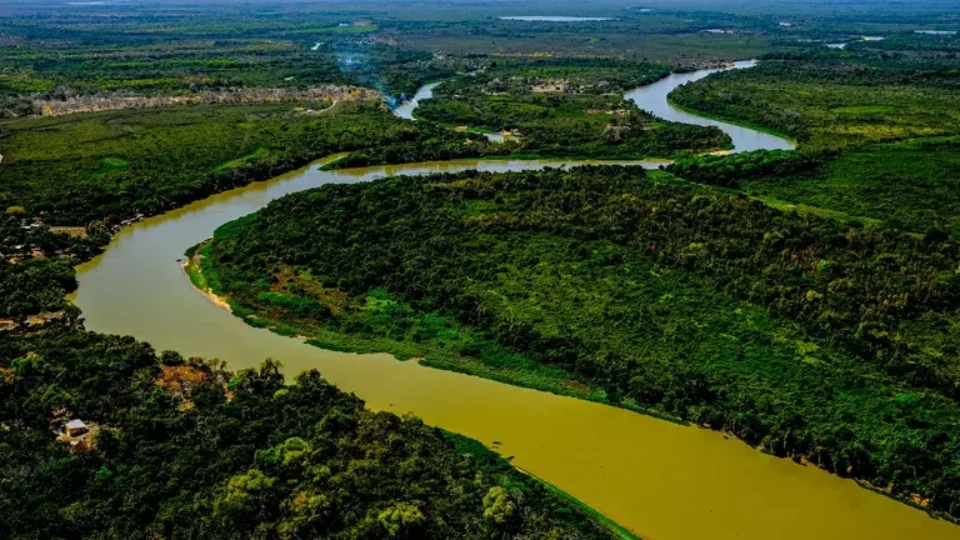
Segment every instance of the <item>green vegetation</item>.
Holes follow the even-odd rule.
[[[49,118],[14,119],[0,123],[0,139],[3,145],[3,181],[0,185],[0,207],[20,205],[32,216],[43,214],[48,224],[83,225],[99,219],[115,223],[141,214],[153,215],[220,191],[278,175],[333,153],[375,147],[379,150],[375,163],[470,157],[484,152],[484,145],[464,143],[468,136],[425,124],[415,124],[395,118],[384,106],[375,102],[342,102],[329,111],[313,114],[295,104],[214,105],[100,112]]]
[[[266,158],[270,152],[267,148],[258,147],[251,153],[245,156],[217,165],[212,168],[212,172],[217,172],[230,169],[235,169],[243,167],[252,162]]]
[[[668,74],[666,67],[646,63],[628,64],[603,60],[587,61],[560,61],[542,60],[523,62],[498,60],[467,76],[446,82],[434,90],[434,97],[420,105],[416,113],[425,120],[487,131],[506,131],[515,135],[506,144],[514,153],[560,157],[575,155],[594,158],[637,158],[701,152],[729,146],[729,138],[717,128],[663,122],[639,109],[620,95],[630,88],[654,82]]]
[[[691,181],[736,189],[782,208],[796,205],[806,211],[867,222],[935,237],[960,231],[954,185],[959,175],[956,134],[960,133],[957,64],[944,50],[919,47],[927,36],[910,33],[884,41],[857,41],[846,51],[809,50],[797,53],[773,54],[754,69],[720,74],[680,88],[670,96],[682,106],[720,116],[776,128],[800,140],[801,152],[791,154],[762,152],[726,157],[690,157],[668,168],[672,173]],[[949,39],[937,36],[932,41]]]
[[[328,290],[318,284],[306,273],[297,274],[287,271],[281,279],[285,283],[281,289],[259,292],[256,296],[256,309],[251,309],[228,295],[226,299],[233,312],[251,326],[269,329],[281,335],[306,335],[309,344],[329,350],[363,353],[388,352],[403,360],[421,357],[424,364],[551,392],[606,403],[606,392],[599,387],[584,385],[559,368],[541,364],[470,329],[461,326],[453,319],[435,312],[420,313],[392,297],[388,291],[378,287],[361,298],[351,298],[335,290]],[[198,248],[199,264],[189,264],[184,268],[196,288],[222,296],[228,294],[221,282],[218,268],[209,257],[211,248],[208,244]],[[216,239],[228,238],[246,221],[241,219],[217,229]],[[320,328],[314,323],[318,320],[331,319],[336,320]],[[304,295],[287,294],[291,291],[310,291]],[[475,351],[476,357],[464,355],[460,351]]]
[[[114,18],[107,23],[116,31],[118,25],[128,25],[130,34],[111,34],[122,43],[97,43],[98,36],[82,31],[72,36],[76,41],[63,44],[63,28],[48,19],[29,29],[0,19],[0,33],[7,29],[15,36],[22,34],[31,47],[0,47],[0,117],[29,115],[37,110],[36,99],[60,100],[85,96],[173,95],[190,96],[199,92],[240,88],[270,88],[305,89],[322,84],[348,84],[368,86],[395,95],[411,92],[428,80],[455,74],[456,63],[436,61],[425,51],[405,50],[365,43],[366,34],[377,30],[376,26],[360,26],[319,28],[313,36],[322,44],[315,51],[306,37],[271,39],[275,30],[268,29],[259,36],[246,33],[243,38],[217,39],[218,31],[208,26],[196,36],[186,37],[175,26],[164,32],[153,31],[144,42],[131,35],[144,29],[151,16],[133,11],[123,23]],[[75,24],[91,24],[91,17],[60,15]]]
[[[524,492],[534,492],[543,487],[552,497],[545,497],[546,501],[557,514],[568,513],[573,509],[587,515],[598,525],[612,534],[614,538],[622,540],[638,540],[637,536],[572,496],[550,484],[544,481],[525,474],[520,474],[507,460],[492,452],[475,440],[448,432],[444,432],[449,439],[453,441],[459,454],[468,455],[475,459],[479,467],[484,473],[492,475],[501,483],[515,485],[522,488]],[[562,500],[566,505],[558,504]]]
[[[810,154],[793,151],[774,150],[746,152],[728,155],[705,155],[686,157],[667,166],[666,171],[690,181],[728,188],[739,188],[747,180],[757,178],[775,178],[807,172],[820,167],[821,159]]]
[[[810,54],[772,56],[754,69],[723,73],[679,88],[671,94],[671,99],[683,107],[719,116],[766,126],[788,134],[799,141],[804,148],[834,149],[874,142],[960,133],[960,78],[953,64],[933,59],[906,59],[896,62],[874,54],[834,53],[808,53]]]
[[[171,351],[157,356],[149,346],[129,338],[103,336],[66,326],[23,334],[0,333],[0,454],[4,488],[0,494],[0,535],[6,538],[100,537],[323,538],[623,538],[622,531],[611,528],[577,504],[518,471],[478,443],[425,426],[418,419],[368,411],[359,399],[340,392],[312,370],[286,386],[275,362],[267,361],[260,369],[230,373],[217,361],[186,360]],[[55,439],[50,427],[58,431],[69,419],[81,419],[92,430],[85,437]]]
[[[73,264],[79,260],[86,260],[98,253],[109,238],[107,231],[95,228],[90,230],[90,237],[82,238],[53,233],[49,227],[36,225],[25,219],[20,209],[13,209],[0,215],[0,321],[25,322],[29,316],[72,308],[63,297],[77,288]]]
[[[595,511],[520,472],[476,442],[426,427],[419,420],[371,412],[309,371],[288,386],[269,360],[260,370],[231,373],[218,361],[187,360],[128,338],[86,332],[79,311],[63,298],[77,287],[73,264],[93,258],[123,223],[344,152],[343,166],[509,155],[624,158],[679,155],[681,161],[656,173],[610,168],[500,175],[472,174],[335,186],[293,196],[221,229],[187,272],[195,286],[228,295],[234,312],[248,323],[333,349],[389,352],[427,364],[721,428],[776,455],[797,457],[960,518],[960,311],[958,159],[958,38],[913,31],[956,27],[955,9],[926,3],[882,5],[847,2],[841,11],[803,4],[737,6],[715,13],[693,4],[642,9],[601,0],[589,10],[617,20],[582,23],[503,21],[496,17],[528,12],[535,4],[393,3],[332,7],[326,4],[131,3],[73,6],[58,0],[15,0],[0,5],[0,210],[0,286],[0,538],[267,538],[633,538]],[[680,106],[789,134],[803,151],[697,156],[729,143],[716,129],[666,123],[638,111],[620,97],[624,90],[679,71],[764,55],[759,68],[725,73],[680,89],[672,96]],[[352,88],[317,97],[321,85],[359,85],[393,98],[440,79],[446,81],[417,113],[431,122],[407,123]],[[90,422],[95,434],[74,447],[56,436],[70,418]],[[499,146],[450,127],[475,131],[512,130],[520,137]],[[584,14],[583,2],[551,2],[556,14]],[[127,106],[146,107],[40,118],[33,115]],[[79,225],[62,235],[46,225]],[[846,50],[826,50],[823,44],[843,41]]]
[[[747,193],[844,213],[852,217],[883,221],[889,226],[921,234],[935,229],[955,235],[960,234],[960,220],[957,184],[960,179],[960,140],[954,137],[921,139],[876,145],[849,151],[825,163],[817,172],[807,172],[778,170],[763,177],[741,177],[740,187]],[[678,171],[679,176],[691,178]]]
[[[371,349],[393,350],[396,342],[440,365],[526,384],[551,379],[553,387],[601,388],[607,402],[658,411],[729,432],[780,456],[803,456],[830,471],[864,480],[904,498],[916,494],[938,510],[956,514],[960,498],[956,469],[960,345],[956,341],[959,246],[936,233],[921,239],[901,233],[776,210],[751,199],[675,182],[650,182],[636,169],[603,167],[496,175],[475,173],[384,180],[364,185],[329,186],[289,196],[218,232],[205,261],[242,316],[255,312],[326,342],[336,333],[340,343],[365,341]]]

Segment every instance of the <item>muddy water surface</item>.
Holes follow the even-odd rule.
[[[415,414],[431,424],[478,439],[513,459],[514,464],[562,488],[649,540],[735,540],[960,539],[960,528],[816,469],[771,457],[718,433],[672,423],[611,407],[397,361],[388,355],[357,355],[324,350],[248,326],[192,289],[178,262],[185,249],[211,236],[217,226],[255,211],[282,195],[331,183],[363,182],[395,174],[415,174],[472,169],[491,171],[527,170],[560,163],[512,161],[484,161],[425,164],[324,173],[317,164],[276,179],[227,192],[135,225],[118,234],[104,254],[79,268],[79,289],[75,298],[91,330],[130,335],[153,344],[158,350],[173,349],[185,354],[226,359],[233,369],[256,366],[268,356],[281,360],[289,377],[314,368],[343,390],[354,392],[375,409]],[[656,162],[638,164],[654,168]]]

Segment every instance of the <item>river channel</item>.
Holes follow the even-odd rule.
[[[716,432],[668,422],[616,408],[398,361],[386,354],[358,355],[324,350],[247,325],[193,290],[178,264],[185,249],[211,236],[216,227],[249,213],[286,194],[327,184],[364,182],[390,175],[464,170],[511,171],[563,165],[559,162],[482,161],[419,164],[340,171],[322,171],[319,163],[272,180],[229,191],[129,227],[116,236],[104,254],[79,268],[79,289],[73,301],[82,309],[89,330],[134,336],[159,350],[172,349],[188,355],[226,359],[232,369],[258,366],[268,356],[282,361],[288,378],[314,367],[341,389],[355,393],[375,409],[414,414],[431,424],[478,439],[513,459],[513,464],[558,486],[648,540],[719,540],[960,539],[960,528],[820,470],[769,456]],[[633,94],[639,107],[664,115],[668,91],[697,73],[668,78]],[[793,147],[786,141],[761,133],[734,141],[775,141],[776,148]],[[716,123],[731,134],[745,128]],[[634,163],[652,168],[656,162]]]

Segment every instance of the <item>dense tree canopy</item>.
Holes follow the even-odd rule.
[[[43,214],[48,223],[84,226],[91,221],[112,218],[117,221],[140,214],[153,215],[220,191],[278,175],[334,153],[376,147],[382,152],[376,158],[393,162],[477,156],[484,152],[484,145],[466,144],[467,136],[437,127],[403,121],[393,116],[380,102],[362,102],[340,102],[327,111],[317,114],[295,104],[266,104],[225,106],[169,107],[144,111],[128,110],[39,119],[21,119],[4,122],[0,137],[4,144],[3,181],[0,185],[0,207],[19,205],[31,216]],[[329,107],[330,103],[315,105],[319,111]]]
[[[805,147],[833,149],[873,142],[940,135],[953,135],[960,132],[960,81],[955,64],[938,57],[922,60],[891,61],[887,57],[872,55],[834,58],[828,53],[812,53],[800,55],[773,55],[753,69],[718,74],[698,83],[685,85],[672,92],[669,98],[685,107],[774,129],[794,137]]]
[[[620,63],[614,70],[610,61],[565,61],[494,62],[466,76],[445,82],[435,89],[433,98],[424,102],[417,110],[417,115],[427,120],[457,127],[493,131],[506,130],[514,135],[506,143],[515,153],[565,157],[622,158],[663,157],[717,149],[729,145],[729,137],[717,128],[665,122],[643,112],[621,95],[634,87],[654,82],[670,73],[664,66],[646,63]]]
[[[761,14],[600,6],[612,20],[565,23],[499,19],[503,4],[458,3],[456,8],[398,3],[337,9],[305,4],[253,6],[128,3],[78,6],[38,1],[0,5],[0,279],[0,538],[611,538],[594,513],[561,498],[475,442],[431,428],[414,418],[372,412],[310,371],[287,385],[276,363],[232,374],[223,363],[160,353],[136,339],[90,333],[64,295],[77,287],[73,265],[96,255],[122,223],[296,168],[333,153],[346,152],[338,167],[508,155],[611,158],[680,157],[666,172],[603,168],[500,175],[469,173],[330,187],[292,196],[219,230],[213,242],[198,248],[190,276],[224,295],[247,324],[309,337],[312,345],[425,357],[424,363],[691,421],[730,432],[776,455],[797,457],[960,518],[960,267],[958,177],[958,39],[944,30],[956,16],[924,3],[824,11],[810,6],[764,6]],[[679,105],[786,133],[800,141],[802,151],[704,156],[730,143],[719,129],[664,122],[636,109],[621,93],[671,72],[766,55],[759,67],[709,77],[671,95]],[[391,102],[429,81],[445,81],[417,112],[426,122],[401,121],[376,100],[272,99],[271,92],[304,92],[324,84],[363,85]],[[29,116],[73,99],[191,98],[205,94],[250,100],[39,118]],[[91,435],[75,441],[62,432],[68,420],[85,420]],[[506,129],[519,137],[492,145],[478,133]],[[76,226],[58,234],[47,225]]]
[[[474,173],[378,181],[368,185],[328,186],[288,197],[218,232],[205,265],[220,291],[231,294],[241,314],[257,313],[329,342],[331,333],[417,345],[410,354],[432,353],[449,365],[532,370],[601,387],[611,402],[652,408],[727,430],[780,455],[803,455],[828,469],[930,499],[936,508],[956,513],[960,499],[960,479],[954,477],[960,374],[954,328],[960,316],[960,247],[941,233],[919,238],[902,233],[777,210],[747,198],[682,184],[652,182],[636,169],[607,167],[496,175]]]
[[[414,418],[367,411],[360,400],[337,390],[314,371],[299,376],[293,385],[285,385],[276,363],[267,361],[260,369],[229,373],[220,362],[188,361],[169,351],[157,356],[150,347],[131,338],[111,337],[60,326],[26,334],[0,333],[0,474],[4,479],[0,492],[0,536],[7,538],[264,538],[612,538],[612,534],[475,442],[445,434]],[[56,438],[66,419],[80,419],[96,431],[84,448]]]

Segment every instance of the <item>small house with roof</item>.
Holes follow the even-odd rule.
[[[89,426],[81,420],[75,419],[66,423],[64,427],[66,434],[72,438],[80,437],[90,432]]]

